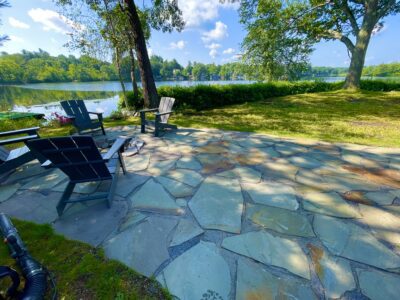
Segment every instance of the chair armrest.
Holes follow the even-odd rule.
[[[90,114],[95,114],[100,122],[102,122],[103,118],[103,112],[87,112]]]
[[[36,135],[31,135],[27,136],[24,136],[10,139],[4,140],[0,140],[0,146],[4,145],[13,144],[21,142],[25,142],[29,140],[38,138],[40,136]]]
[[[71,115],[65,115],[66,118],[72,119],[76,119],[76,117]]]
[[[0,132],[0,137],[5,136],[9,136],[22,134],[26,133],[31,135],[35,135],[40,128],[41,127],[34,127],[30,128],[27,128],[16,130],[4,132]]]
[[[174,112],[172,111],[168,111],[170,112],[156,113],[154,114],[157,116],[161,116],[169,114],[172,114]]]
[[[152,112],[158,111],[158,108],[155,108],[151,109],[146,109],[138,111],[141,113]]]
[[[53,166],[53,165],[51,161],[50,160],[46,160],[45,162],[41,164],[42,167],[47,169],[48,168],[54,167]]]
[[[112,146],[108,151],[108,152],[102,155],[103,159],[106,161],[110,160],[114,155],[116,153],[121,151],[125,145],[125,144],[131,140],[131,138],[125,137],[118,137],[118,139],[114,142]]]

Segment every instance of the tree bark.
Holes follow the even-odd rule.
[[[121,86],[123,94],[123,99],[125,104],[125,108],[128,109],[129,109],[129,103],[126,94],[126,90],[123,78],[121,71],[120,52],[117,46],[115,49],[116,63],[118,74],[119,79]]]
[[[137,99],[139,95],[137,81],[136,82],[135,69],[135,59],[133,51],[133,50],[130,46],[129,51],[129,52],[131,63],[131,68],[130,73],[131,77],[132,85],[133,90],[134,98]]]
[[[137,58],[141,76],[142,85],[144,100],[145,107],[158,107],[159,99],[155,83],[147,50],[145,39],[137,11],[136,6],[133,0],[123,0],[126,6],[128,11],[129,21],[132,29],[133,41],[134,41]]]
[[[372,32],[378,20],[377,11],[377,0],[369,0],[365,5],[366,10],[362,24],[360,29],[356,38],[356,43],[354,47],[351,52],[351,61],[348,74],[347,74],[344,86],[345,89],[358,89],[360,86],[360,82],[363,68],[365,62],[365,58],[367,51]]]

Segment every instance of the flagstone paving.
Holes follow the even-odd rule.
[[[108,209],[105,200],[68,205],[61,219],[57,215],[55,206],[69,180],[57,170],[45,170],[36,162],[26,164],[0,180],[0,211],[15,217],[39,223],[49,223],[59,233],[69,238],[83,241],[103,249],[108,257],[118,260],[147,276],[153,276],[178,299],[247,299],[397,299],[400,291],[400,149],[329,143],[299,139],[287,139],[258,134],[214,130],[180,129],[157,138],[150,134],[140,134],[139,128],[132,126],[122,126],[107,129],[107,139],[97,141],[102,145],[120,135],[133,136],[144,141],[145,145],[138,155],[124,158],[128,173],[119,177],[112,208]],[[104,191],[106,184],[79,184],[74,193],[76,197]]]

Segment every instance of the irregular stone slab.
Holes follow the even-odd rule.
[[[365,195],[368,199],[373,201],[379,204],[380,205],[391,205],[393,202],[395,198],[396,197],[392,194],[386,191],[379,191],[377,192],[369,192]]]
[[[200,153],[205,153],[218,154],[223,153],[228,151],[223,142],[213,142],[201,147],[199,147],[195,150]]]
[[[195,187],[203,180],[203,177],[198,173],[192,170],[182,169],[178,169],[170,171],[169,172],[165,174],[165,176],[175,180],[186,184],[190,186]]]
[[[275,144],[275,149],[280,153],[285,156],[291,156],[296,154],[300,152],[307,152],[307,148],[304,147],[297,144],[291,143],[278,143],[280,144]]]
[[[167,172],[174,167],[175,163],[176,163],[176,159],[172,160],[168,160],[162,161],[151,160],[149,166],[146,171],[151,174],[155,176],[158,176],[163,174]]]
[[[279,183],[265,182],[256,184],[250,183],[244,183],[243,186],[244,190],[249,193],[250,197],[256,203],[276,207],[282,208],[290,210],[298,210],[299,205],[296,199],[296,194],[294,189],[290,186],[283,184]]]
[[[349,151],[343,151],[342,155],[341,156],[344,161],[350,164],[357,165],[364,167],[371,168],[377,168],[381,167],[379,163],[377,161],[366,158],[362,156],[358,155],[353,152]]]
[[[135,172],[139,171],[144,170],[148,167],[150,160],[150,154],[140,154],[130,157],[124,157],[124,160],[127,171],[131,172]]]
[[[159,148],[160,151],[163,151],[168,153],[177,154],[189,154],[193,152],[193,147],[189,145],[185,144],[171,144],[167,146],[169,147],[163,148]]]
[[[236,155],[231,158],[235,159],[239,164],[244,165],[258,165],[262,163],[264,163],[271,159],[272,155],[270,153],[262,151],[261,149],[253,148],[248,151],[248,152]],[[273,149],[271,149],[272,153]]]
[[[29,163],[17,168],[16,171],[11,174],[8,178],[6,182],[8,185],[8,183],[21,182],[21,180],[25,180],[27,178],[40,175],[45,173],[49,173],[49,171],[41,167],[40,163],[36,161]]]
[[[262,170],[265,176],[273,179],[276,178],[281,178],[293,180],[295,179],[295,176],[298,170],[298,167],[296,167],[286,160],[284,159],[277,159],[275,160],[269,160],[264,162],[259,166]]]
[[[379,239],[387,241],[396,247],[400,251],[400,216],[386,211],[378,207],[373,207],[364,205],[360,205],[360,211],[363,217],[363,218],[358,221],[369,226],[372,231]]]
[[[357,274],[359,279],[360,286],[362,293],[368,297],[372,300],[379,300],[398,299],[400,292],[400,276],[398,275],[388,273],[375,270],[356,269]]]
[[[337,193],[333,192],[328,193],[312,192],[308,192],[303,194],[303,205],[304,209],[320,214],[345,218],[360,218],[361,216],[357,209],[352,206],[342,199]]]
[[[263,148],[268,146],[272,144],[271,142],[266,142],[259,138],[254,137],[254,138],[249,137],[245,139],[240,139],[236,142],[241,146],[247,148]]]
[[[128,198],[133,203],[133,208],[145,211],[155,212],[167,214],[174,214],[178,215],[184,212],[182,210],[175,202],[174,199],[171,198],[161,185],[157,183],[152,179],[150,179],[135,193]]]
[[[133,211],[129,213],[128,214],[124,219],[124,220],[120,226],[119,227],[119,231],[121,232],[134,225],[142,221],[148,217],[144,214],[136,211]]]
[[[311,225],[306,217],[295,212],[290,211],[286,209],[277,208],[273,207],[269,207],[258,205],[254,205],[248,204],[246,207],[246,217],[254,223],[269,229],[271,229],[284,234],[307,237],[311,237],[315,236],[312,229]]]
[[[163,272],[166,286],[171,294],[175,296],[179,299],[228,299],[231,287],[231,278],[228,265],[221,255],[219,250],[215,244],[207,242],[199,241],[201,242],[178,257],[165,268]],[[213,295],[214,297],[207,298],[207,295]]]
[[[392,169],[370,168],[359,167],[351,165],[347,165],[342,168],[348,171],[359,175],[365,179],[378,185],[381,185],[399,189],[400,187],[400,171]]]
[[[264,231],[256,231],[225,238],[222,243],[222,247],[234,252],[251,258],[265,264],[272,265],[283,268],[303,278],[310,279],[310,272],[307,257],[302,250],[298,243],[284,238],[274,236]]]
[[[145,175],[132,173],[128,173],[124,175],[122,173],[118,178],[116,189],[116,194],[124,198],[126,197],[139,186],[146,182],[150,177]]]
[[[261,181],[261,178],[262,174],[258,171],[248,167],[237,167],[232,170],[232,171],[240,180],[240,181],[244,182],[257,183]]]
[[[89,182],[85,183],[77,183],[74,189],[74,193],[85,194],[90,194],[94,192],[95,192],[99,185],[99,183],[97,182]],[[69,181],[67,180],[64,182],[59,184],[53,188],[51,189],[54,191],[63,193],[64,191],[67,186]]]
[[[243,198],[238,180],[225,178],[217,176],[211,176],[204,181],[189,203],[190,208],[199,223],[203,228],[220,230],[235,233],[239,233],[241,229],[241,218],[243,207]]]
[[[176,246],[181,244],[203,233],[205,231],[204,230],[200,228],[197,224],[192,221],[185,219],[181,219],[178,224],[177,228],[176,228],[171,241],[170,246]]]
[[[308,246],[315,271],[321,282],[324,287],[325,294],[326,298],[331,299],[335,299],[339,298],[347,291],[355,289],[356,285],[353,277],[351,268],[350,263],[346,260],[342,258],[336,257],[331,256],[321,248],[311,244],[308,244]]]
[[[194,189],[190,186],[178,181],[166,177],[160,176],[162,177],[157,177],[157,181],[163,185],[165,189],[167,189],[169,193],[171,193],[174,197],[178,198],[187,197],[193,195],[194,191]]]
[[[169,259],[169,254],[167,250],[167,238],[172,229],[176,226],[177,222],[176,220],[167,218],[152,216],[145,221],[134,227],[131,227],[120,233],[106,242],[103,247],[107,256],[107,257],[118,260],[142,274],[146,276],[152,276],[154,273],[162,263]]]
[[[240,257],[238,261],[237,273],[236,300],[265,299],[317,299],[315,295],[314,295],[310,286],[304,282],[294,278],[285,278],[276,276],[264,269],[260,265]]]
[[[0,203],[5,201],[9,199],[12,195],[14,195],[16,191],[20,188],[20,186],[17,182],[16,184],[0,186]]]
[[[107,208],[105,201],[91,205],[85,209],[75,213],[65,214],[52,225],[56,232],[65,236],[70,239],[78,240],[92,245],[96,247],[104,241],[111,233],[117,229],[120,222],[127,212],[127,206],[126,202],[118,201],[114,202],[111,208]]]
[[[288,161],[294,165],[300,168],[312,169],[320,167],[322,164],[321,162],[311,157],[307,156],[294,156],[288,159]]]
[[[0,211],[7,214],[12,217],[41,224],[50,223],[56,219],[58,215],[57,216],[56,206],[61,196],[61,193],[52,193],[44,195],[41,193],[35,191],[25,190],[27,191],[17,192],[8,200],[4,202],[0,203]]]
[[[359,226],[349,222],[344,222],[331,217],[319,215],[315,215],[313,224],[314,230],[322,242],[334,255],[343,256],[343,257],[380,268],[385,269],[396,268],[400,267],[400,257],[393,253],[385,246],[381,243],[370,233]]]
[[[57,169],[48,174],[45,175],[38,178],[36,178],[30,181],[21,187],[21,189],[40,190],[44,190],[51,189],[62,181],[66,179],[67,177],[63,172],[58,169]]]
[[[373,205],[374,203],[374,202],[366,198],[364,192],[356,191],[349,191],[342,194],[341,195],[342,198],[348,201],[369,205]]]
[[[200,154],[195,157],[201,162],[201,163],[203,167],[202,169],[202,173],[207,174],[209,174],[217,172],[222,172],[233,168],[233,163],[229,161],[226,157],[216,154]]]
[[[177,168],[187,169],[196,170],[200,170],[202,167],[198,160],[192,156],[188,156],[186,157],[182,157],[177,163]]]
[[[177,205],[178,205],[183,208],[187,207],[187,201],[184,199],[180,198],[176,200]]]
[[[367,181],[361,177],[350,176],[346,173],[342,173],[344,174],[333,176],[323,176],[323,180],[325,181],[327,187],[326,190],[334,190],[338,192],[344,192],[354,190],[371,191],[375,191],[380,189],[380,185],[376,184],[373,182]]]

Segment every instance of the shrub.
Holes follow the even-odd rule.
[[[176,98],[175,109],[188,108],[198,110],[210,109],[227,105],[258,101],[273,97],[307,93],[312,93],[332,91],[342,89],[343,82],[330,83],[321,81],[309,81],[287,82],[280,82],[259,83],[249,84],[215,85],[200,85],[188,87],[174,86],[163,86],[158,88],[158,93],[160,97],[166,96]],[[372,91],[381,91],[400,90],[400,83],[377,81],[362,81],[361,88]],[[133,99],[133,93],[128,93],[128,100],[130,104],[137,109],[143,108],[143,103],[137,99]],[[122,99],[119,106],[123,107]]]
[[[362,90],[373,91],[386,91],[384,92],[391,91],[400,91],[400,82],[390,81],[366,80],[362,80],[360,85]]]

